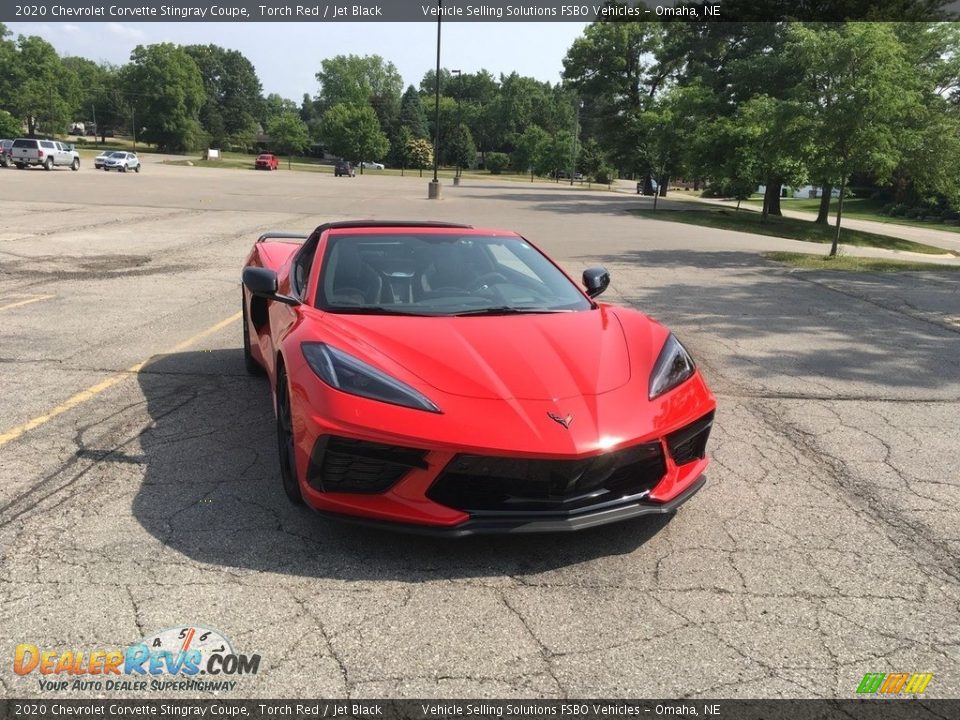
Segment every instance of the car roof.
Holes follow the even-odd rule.
[[[386,231],[396,234],[412,234],[417,233],[442,234],[454,230],[463,235],[493,235],[515,237],[519,237],[517,233],[512,231],[482,228],[464,224],[432,221],[387,221],[368,220],[364,221],[345,221],[323,224],[314,231],[320,233],[329,231],[333,235],[354,235],[377,234]]]

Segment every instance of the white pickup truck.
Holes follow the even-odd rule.
[[[80,164],[79,154],[74,150],[57,141],[49,140],[25,139],[21,138],[14,141],[11,150],[11,160],[18,169],[38,165],[42,166],[47,170],[51,170],[55,166],[68,166],[74,171],[79,170]]]

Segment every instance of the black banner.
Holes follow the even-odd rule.
[[[960,0],[645,0],[624,0],[578,3],[574,0],[307,0],[300,2],[267,0],[34,0],[0,4],[0,22],[32,21],[95,22],[427,22],[440,18],[446,22],[573,22],[654,20],[692,22],[777,21],[784,20],[827,21],[859,20],[878,21],[922,21],[960,18]]]
[[[0,700],[0,718],[14,720],[61,718],[182,718],[189,720],[212,718],[286,719],[353,718],[360,720],[444,720],[457,718],[483,720],[563,718],[567,720],[615,720],[621,718],[693,717],[739,720],[941,720],[960,717],[960,700],[873,699],[817,700],[620,700],[613,699],[543,700],[140,700],[71,700],[34,699],[30,700]]]

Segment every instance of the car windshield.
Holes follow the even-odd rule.
[[[126,153],[125,152],[121,152],[115,151],[110,154],[110,157],[120,159],[122,159],[126,157]]]
[[[593,306],[569,279],[538,251],[521,238],[475,235],[407,234],[333,235],[328,241],[322,265],[316,301],[321,309],[339,313],[422,315],[497,315],[580,311]]]

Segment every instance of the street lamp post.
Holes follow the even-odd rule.
[[[574,186],[574,180],[576,164],[577,149],[579,129],[579,119],[580,111],[583,105],[583,101],[578,97],[575,104],[575,124],[571,152],[570,186]]]
[[[462,99],[462,72],[458,69],[450,70],[450,74],[458,76],[457,107],[457,127],[456,131],[459,138],[461,129],[462,123],[461,101]],[[461,169],[459,155],[456,159],[456,168],[454,184],[459,184]]]
[[[443,0],[438,0],[437,45],[437,53],[435,83],[435,128],[434,151],[434,168],[433,179],[430,183],[428,189],[428,199],[440,199],[440,185],[438,177],[440,132],[440,107],[439,103],[440,95],[440,64],[441,42],[441,25],[443,5]]]

